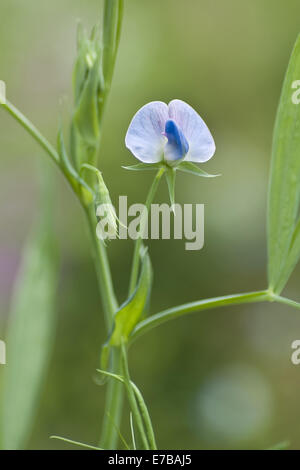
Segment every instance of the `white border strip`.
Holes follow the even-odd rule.
[[[6,104],[6,85],[4,81],[0,80],[0,104]]]

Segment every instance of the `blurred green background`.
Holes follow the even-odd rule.
[[[123,144],[129,122],[138,108],[152,100],[183,99],[192,105],[206,121],[216,141],[217,153],[203,169],[223,176],[210,181],[180,173],[177,185],[177,202],[205,204],[205,248],[198,252],[184,250],[184,241],[151,241],[149,245],[155,273],[151,312],[191,300],[266,287],[266,204],[272,130],[281,87],[291,49],[299,31],[299,0],[243,0],[154,0],[150,1],[125,0],[124,28],[103,132],[103,144],[99,163],[114,200],[120,195],[128,195],[129,203],[144,201],[152,175],[126,172],[120,166],[136,163]],[[263,304],[227,308],[200,313],[168,323],[149,333],[130,349],[130,366],[133,379],[142,389],[152,415],[160,449],[265,448],[287,438],[293,448],[300,448],[300,368],[291,364],[291,341],[300,338],[300,317],[297,311],[282,305]],[[30,445],[33,449],[66,448],[64,444],[49,440],[49,435],[57,434],[96,444],[100,433],[105,389],[92,381],[105,333],[100,302],[81,208],[57,170],[49,163],[47,167],[56,178],[55,231],[60,245],[61,265],[59,289],[57,295],[57,333],[50,368],[41,399]],[[60,116],[67,122],[72,104],[71,73],[75,55],[76,21],[80,18],[88,28],[100,17],[102,2],[98,0],[70,0],[46,2],[13,0],[0,0],[0,78],[7,83],[7,95],[54,143]],[[23,244],[38,210],[38,162],[48,158],[7,114],[0,112],[0,338],[4,339],[11,292]],[[110,242],[109,251],[119,300],[125,300],[133,243],[124,240]],[[286,294],[299,301],[299,266],[288,283]],[[169,201],[164,182],[156,201]],[[124,417],[124,434],[128,433],[129,419],[127,411]]]

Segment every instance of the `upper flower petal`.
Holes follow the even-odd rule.
[[[186,155],[185,160],[196,162],[204,162],[210,159],[215,154],[215,144],[212,136],[206,124],[194,109],[186,103],[180,100],[174,100],[169,103],[169,117],[175,121],[182,131],[188,142],[189,146],[189,151]]]
[[[168,106],[162,102],[157,101],[155,102],[151,102],[142,107],[135,115],[132,120],[128,129],[125,140],[126,147],[132,152],[135,157],[145,163],[156,163],[162,160],[164,145],[166,143],[166,139],[163,134],[165,128],[165,124],[168,119]]]

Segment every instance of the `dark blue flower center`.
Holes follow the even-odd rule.
[[[187,153],[189,149],[189,145],[183,133],[177,125],[174,120],[170,120],[166,121],[165,127],[165,131],[164,135],[167,137],[168,141],[165,148],[165,156],[167,160],[178,160],[183,158]]]

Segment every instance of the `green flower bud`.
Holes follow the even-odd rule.
[[[109,239],[118,238],[118,223],[120,223],[117,217],[116,212],[111,200],[110,196],[109,191],[105,183],[101,171],[91,165],[87,164],[83,164],[81,169],[81,173],[85,170],[91,171],[96,177],[95,192],[94,203],[96,216],[103,219],[97,224],[96,231],[98,238],[102,240]]]
[[[96,158],[99,145],[102,119],[105,103],[110,87],[115,63],[119,40],[123,7],[123,0],[105,0],[102,30],[101,35],[99,26],[94,27],[90,37],[79,24],[77,39],[77,46],[78,52],[73,73],[74,105],[74,110],[71,128],[71,152],[76,171],[80,171],[81,165],[85,163],[96,165]]]
[[[97,29],[95,27],[89,39],[80,25],[78,32],[78,56],[74,67],[73,82],[75,105],[71,138],[72,149],[76,156],[76,162],[79,167],[81,163],[88,162],[93,163],[93,157],[96,152],[100,136],[100,126],[103,107],[104,82],[101,71],[101,45]]]

